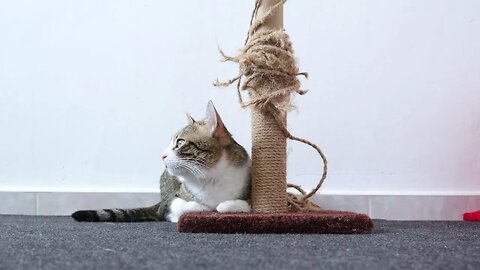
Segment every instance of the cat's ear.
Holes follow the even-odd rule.
[[[206,114],[206,124],[209,131],[213,134],[219,126],[220,125],[224,126],[223,125],[223,123],[219,115],[214,106],[212,101],[210,100],[207,105]]]
[[[188,113],[186,113],[186,117],[187,123],[188,125],[192,124],[196,122],[192,116]]]
[[[228,142],[230,139],[228,135],[228,131],[227,131],[221,118],[214,106],[212,101],[209,101],[207,106],[206,115],[206,124],[213,137],[217,139],[222,142]]]

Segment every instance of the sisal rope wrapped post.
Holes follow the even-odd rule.
[[[252,208],[254,212],[287,212],[286,177],[286,136],[278,125],[271,111],[267,109],[259,107],[252,107],[252,180]],[[256,91],[250,91],[250,98],[254,100],[275,91],[276,86],[282,82],[277,82],[273,78],[268,80],[255,79],[247,76],[247,80],[251,79],[250,83],[255,86]],[[262,32],[267,33],[271,30],[283,30],[283,6],[280,6],[265,22],[258,30],[258,35]],[[280,0],[265,0],[260,3],[257,16],[263,16]],[[280,112],[279,118],[286,123],[287,117],[286,113]],[[276,100],[289,99],[289,95],[283,95]],[[263,46],[267,46],[269,42],[261,42]],[[259,61],[259,59],[250,59],[253,61]]]
[[[282,131],[276,124],[275,119],[270,112],[258,109],[252,109],[252,198],[252,208],[254,212],[283,212],[287,211],[286,176],[286,138]],[[286,115],[280,115],[279,117],[286,121]],[[267,88],[261,88],[263,91]]]
[[[250,23],[250,27],[245,44],[239,55],[233,57],[225,55],[220,49],[224,61],[229,61],[238,63],[240,67],[240,75],[226,82],[215,81],[214,86],[228,86],[237,81],[238,100],[242,107],[252,107],[252,208],[254,212],[280,212],[306,210],[318,210],[322,208],[307,200],[318,191],[327,175],[327,161],[320,148],[309,141],[292,135],[287,128],[287,113],[293,106],[290,99],[292,92],[302,95],[307,92],[300,89],[300,82],[296,76],[302,75],[307,77],[307,73],[299,73],[294,56],[291,41],[283,29],[283,5],[287,0],[256,0]],[[318,152],[324,163],[324,171],[322,177],[317,185],[311,192],[307,193],[297,185],[286,184],[286,139],[296,140],[310,146]],[[241,90],[248,90],[250,100],[244,103]],[[287,187],[295,188],[302,196],[287,193]]]

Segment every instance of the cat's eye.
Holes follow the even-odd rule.
[[[177,148],[181,146],[185,143],[185,140],[181,139],[177,139],[176,144],[176,146]]]

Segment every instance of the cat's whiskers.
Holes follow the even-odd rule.
[[[205,164],[205,161],[197,158],[198,159],[186,158],[181,158],[177,160],[184,161],[190,163],[192,163],[196,165],[199,165],[205,169],[211,169],[211,167]]]
[[[205,165],[205,163],[200,162],[197,160],[189,158],[181,158],[176,160],[183,162],[194,167],[194,168],[199,170],[203,175],[206,179],[205,171],[208,171],[212,168],[209,166]]]
[[[169,163],[175,167],[182,168],[188,170],[194,177],[199,178],[207,178],[204,172],[196,166],[195,165],[182,160],[177,160]]]
[[[197,160],[182,158],[184,159],[178,159],[175,161],[175,165],[186,169],[190,171],[196,179],[195,184],[198,190],[196,192],[192,192],[194,196],[198,196],[203,193],[203,192],[209,188],[216,186],[217,179],[213,177],[209,176],[206,175],[203,170],[201,170],[196,166],[197,164],[204,168],[209,168],[207,167],[201,163],[196,161]],[[191,170],[194,170],[200,174],[202,174],[200,178],[198,174],[193,173]],[[198,180],[203,180],[201,181]]]
[[[187,166],[183,165],[179,165],[181,164],[177,165],[176,164],[176,168],[180,168],[185,170],[189,172],[194,178],[199,178],[202,176],[197,173],[199,172],[197,172],[191,168]]]

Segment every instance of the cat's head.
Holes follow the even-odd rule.
[[[215,166],[226,152],[230,152],[231,146],[235,142],[225,126],[216,109],[210,100],[206,110],[206,115],[204,119],[197,121],[187,114],[187,120],[188,124],[174,135],[171,140],[169,145],[162,155],[162,158],[169,173],[176,176],[185,176],[189,175],[199,176]],[[229,149],[229,151],[224,150]]]

